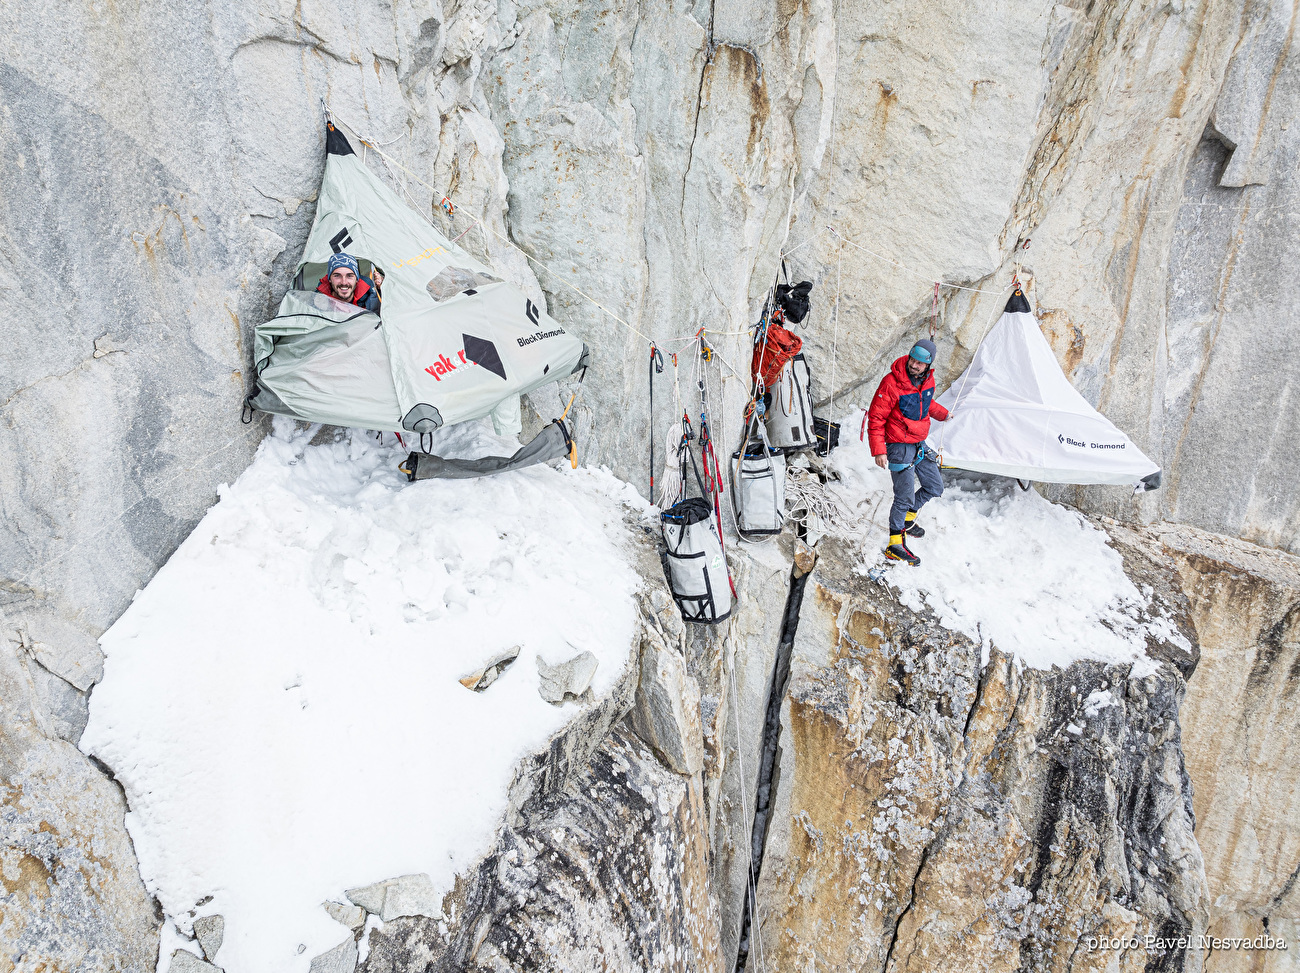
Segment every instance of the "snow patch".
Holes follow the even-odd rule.
[[[1076,511],[1048,501],[1032,489],[1022,492],[1012,480],[976,476],[949,479],[943,496],[924,505],[918,519],[927,535],[908,544],[923,562],[917,567],[884,560],[881,550],[886,545],[893,484],[889,472],[876,466],[867,445],[849,436],[828,458],[828,466],[842,477],[828,486],[858,516],[863,558],[860,574],[880,569],[902,603],[913,610],[929,607],[941,624],[983,644],[985,664],[993,644],[1033,668],[1063,667],[1084,658],[1134,665],[1139,675],[1157,668],[1145,653],[1148,633],[1186,643],[1167,620],[1147,618],[1150,599],[1125,574],[1121,556],[1108,545],[1107,535]],[[859,409],[840,420],[843,429],[857,431],[863,415]]]
[[[566,660],[589,651],[599,662],[590,687],[599,696],[613,687],[627,666],[637,626],[637,576],[622,504],[642,505],[632,489],[605,471],[535,468],[478,480],[408,482],[395,468],[406,451],[358,432],[309,446],[313,433],[279,419],[252,462],[102,640],[106,677],[94,691],[82,749],[104,760],[124,785],[130,805],[127,821],[147,886],[183,934],[197,915],[222,914],[227,922],[221,965],[245,973],[301,971],[347,933],[320,905],[352,888],[414,872],[428,874],[439,899],[459,873],[489,850],[518,763],[581,711],[578,705],[552,706],[539,696],[536,659]],[[435,447],[446,456],[513,452],[479,422],[442,431]],[[457,679],[515,645],[521,658],[482,693],[468,691]],[[181,939],[167,936],[161,972]]]
[[[1084,714],[1087,718],[1095,718],[1102,709],[1118,705],[1116,700],[1109,690],[1094,690],[1085,698],[1083,706]]]

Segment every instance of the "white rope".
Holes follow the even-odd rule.
[[[864,536],[866,532],[863,520],[838,496],[829,490],[818,476],[809,471],[793,467],[787,470],[785,487],[788,513],[788,519],[803,526],[807,529],[817,530],[824,534],[833,532],[841,536],[849,537]]]
[[[717,456],[716,449],[718,441],[714,436],[714,449],[717,468],[716,473],[719,479],[719,491],[725,499],[724,505],[731,511],[731,518],[739,538],[740,532],[734,502],[734,481],[731,492],[723,488],[724,484],[722,467],[725,463],[728,474],[727,481],[731,480],[731,455],[723,438],[724,451],[721,457]],[[727,417],[724,380],[721,367],[722,359],[718,356],[720,364],[718,370],[718,399],[722,422],[723,437],[727,435],[726,431],[729,427]],[[705,373],[705,385],[709,387],[707,367]],[[708,394],[712,395],[712,390],[710,386]]]
[[[747,779],[743,763],[743,751],[744,747],[739,716],[739,694],[735,671],[734,655],[735,647],[733,641],[731,654],[728,661],[733,698],[732,711],[736,728],[737,760],[740,782],[739,790],[742,807],[742,818],[745,823],[747,869],[750,889],[747,899],[750,907],[750,931],[751,951],[756,940],[758,945],[757,958],[760,973],[766,970],[757,915],[757,874],[754,868],[753,853],[753,820],[748,811],[746,795]]]
[[[788,250],[781,252],[780,256],[783,261],[795,252],[813,242],[828,231],[831,227],[824,227],[812,236],[806,239],[801,243]],[[832,167],[833,163],[834,146],[832,149]]]
[[[684,410],[681,398],[678,367],[675,356],[670,356],[673,369],[673,385],[675,409],[672,426],[670,425],[665,448],[665,462],[662,480],[663,485],[657,505],[662,509],[666,509],[674,504],[681,495],[684,478],[684,470],[680,446],[682,428],[681,419]]]
[[[837,363],[837,354],[839,323],[838,317],[841,288],[841,273],[843,249],[841,245],[837,259],[837,266],[836,289],[833,312],[834,324],[832,355],[832,376],[830,386],[830,399],[831,419],[834,420],[834,395],[836,387]]]

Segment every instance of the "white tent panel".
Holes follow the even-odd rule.
[[[1159,469],[1129,438],[1089,404],[1064,375],[1022,295],[1017,290],[1004,313],[981,344],[969,368],[936,400],[952,413],[940,427],[939,443],[944,466],[1038,481],[1079,484],[1133,484],[1144,480],[1149,490],[1158,484]]]
[[[276,318],[258,327],[255,345],[259,390],[249,402],[255,408],[333,424],[419,432],[487,415],[502,403],[571,374],[586,364],[586,347],[517,289],[438,232],[372,174],[339,130],[328,128],[326,162],[314,221],[300,262],[298,287],[287,292]],[[379,316],[314,292],[318,279],[331,255],[341,251],[386,270]]]

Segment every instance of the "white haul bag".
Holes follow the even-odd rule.
[[[770,401],[765,413],[765,425],[770,446],[784,452],[814,447],[816,443],[814,434],[810,387],[810,374],[805,357],[801,353],[796,355],[782,367],[774,386],[768,390]]]
[[[763,425],[752,420],[743,448],[732,455],[732,495],[736,510],[738,531],[745,540],[762,539],[781,533],[785,518],[785,457],[779,453],[774,455],[769,447]]]
[[[683,498],[661,514],[661,527],[666,550],[663,557],[666,576],[673,596],[686,622],[714,624],[729,618],[732,607],[731,583],[721,539],[717,530],[713,506],[705,496],[686,498],[683,484]],[[701,494],[707,495],[692,453],[686,446]]]

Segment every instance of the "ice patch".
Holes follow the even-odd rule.
[[[186,935],[196,914],[226,917],[221,965],[241,973],[306,971],[311,958],[337,945],[346,931],[320,905],[352,888],[410,873],[427,873],[439,898],[459,872],[488,850],[518,762],[582,710],[549,705],[538,693],[537,657],[566,659],[587,650],[598,659],[591,690],[602,695],[622,676],[637,627],[636,575],[621,506],[636,493],[605,471],[537,468],[477,480],[408,482],[395,468],[406,451],[357,432],[321,445],[307,445],[313,432],[279,420],[253,461],[103,639],[106,677],[93,693],[82,748],[110,765],[129,796],[127,822],[147,886]],[[459,456],[514,451],[478,422],[439,433],[438,450]],[[521,657],[483,693],[469,692],[457,679],[516,645]],[[179,941],[170,935],[160,971]]]

